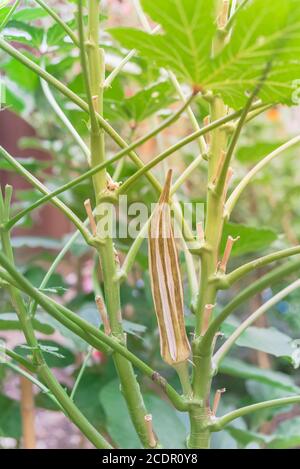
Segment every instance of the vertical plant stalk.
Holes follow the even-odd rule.
[[[217,128],[211,132],[211,140],[208,158],[208,185],[206,207],[206,217],[204,235],[204,248],[201,260],[201,275],[198,299],[196,306],[196,317],[195,338],[193,342],[193,397],[196,404],[190,406],[190,418],[191,430],[188,442],[188,448],[208,449],[210,445],[210,432],[206,427],[211,418],[210,397],[211,384],[214,371],[212,365],[213,341],[209,342],[205,347],[201,347],[203,321],[207,305],[214,305],[216,301],[217,289],[209,280],[217,270],[220,251],[220,245],[224,222],[223,218],[225,191],[225,183],[218,193],[214,189],[220,170],[226,149],[228,136],[225,128]],[[227,108],[221,98],[215,96],[211,102],[210,116],[212,122],[227,116]],[[219,53],[223,45],[224,36],[220,33],[213,42],[213,54]],[[216,17],[217,19],[223,11],[223,0],[217,0]]]
[[[26,377],[22,376],[20,378],[21,402],[22,428],[23,442],[23,449],[35,449],[36,447],[35,419],[35,406],[33,389],[33,385]]]
[[[100,27],[100,0],[89,0],[88,5],[88,34],[87,40],[81,50],[82,62],[84,63],[86,53],[88,58],[88,70],[84,69],[87,91],[90,95],[87,100],[92,101],[93,108],[90,108],[91,126],[90,142],[91,164],[92,168],[106,161],[105,146],[105,133],[94,118],[97,112],[103,117],[103,99],[105,76],[105,62],[104,51],[99,48],[100,39],[99,35]],[[117,274],[117,268],[114,245],[111,235],[103,238],[104,244],[98,247],[98,252],[102,268],[103,276],[105,302],[110,322],[112,336],[118,339],[122,344],[126,346],[126,337],[123,331],[121,314],[120,291],[120,283],[113,281]],[[133,424],[144,447],[149,447],[147,427],[145,420],[147,413],[136,377],[131,363],[117,352],[112,354],[121,385],[121,390],[127,405]],[[95,195],[97,206],[100,202],[101,196],[107,189],[105,168],[93,177]],[[82,2],[78,1],[79,11],[80,42],[82,43],[83,35],[82,8]],[[96,234],[101,237],[101,233]]]

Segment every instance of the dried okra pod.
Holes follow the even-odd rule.
[[[169,203],[172,172],[170,169],[158,204],[153,213],[149,227],[149,266],[153,298],[159,327],[161,355],[164,361],[173,366],[186,361],[189,357],[190,353],[190,347],[185,329],[184,314],[183,291],[178,258],[172,223],[171,211]]]

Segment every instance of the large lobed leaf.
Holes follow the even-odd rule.
[[[259,97],[265,102],[278,102],[292,104],[293,94],[293,81],[299,78],[300,64],[297,56],[300,49],[300,37],[299,33],[300,19],[300,4],[294,0],[252,0],[248,6],[241,10],[237,16],[230,41],[214,61],[212,73],[207,79],[207,83],[210,89],[221,94],[224,100],[233,107],[243,106],[248,91],[254,88],[264,72],[265,67],[268,62],[272,62],[272,68],[268,75]]]
[[[235,109],[245,104],[249,91],[253,90],[263,74],[267,63],[271,62],[272,66],[260,94],[260,98],[267,103],[279,102],[291,105],[295,101],[296,81],[300,73],[300,63],[298,57],[300,49],[300,3],[296,0],[251,0],[238,11],[233,21],[232,30],[226,45],[216,56],[212,58],[212,44],[216,33],[215,0],[165,0],[162,5],[161,0],[142,0],[142,6],[152,19],[162,26],[163,31],[155,36],[139,30],[127,28],[118,28],[111,30],[111,34],[127,48],[135,48],[145,57],[161,66],[171,69],[186,82],[221,95],[225,102]]]
[[[163,5],[160,0],[145,0],[141,2],[145,11],[158,23],[163,27],[163,34],[153,35],[130,28],[118,28],[110,31],[114,37],[123,43],[125,47],[138,49],[141,53],[161,66],[169,68],[182,77],[193,83],[201,83],[208,70],[207,58],[210,54],[212,39],[215,33],[216,27],[214,23],[214,0],[169,0],[164,0]]]

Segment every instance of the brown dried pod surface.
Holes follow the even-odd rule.
[[[160,343],[161,355],[164,361],[171,365],[175,365],[187,360],[190,354],[190,347],[185,329],[184,314],[183,292],[178,257],[172,223],[171,211],[169,203],[171,183],[172,179],[172,170],[170,170],[158,204],[153,213],[149,227],[149,265],[152,291],[157,318],[160,336]]]

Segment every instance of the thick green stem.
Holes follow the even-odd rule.
[[[92,101],[94,108],[90,113],[97,113],[103,118],[103,95],[105,76],[105,64],[104,51],[99,48],[99,36],[100,26],[99,22],[100,10],[100,0],[90,0],[88,4],[89,11],[88,36],[85,46],[81,52],[83,56],[87,50],[88,62],[88,76],[90,88],[87,92],[92,94],[87,101]],[[126,341],[122,325],[120,294],[120,283],[113,281],[117,273],[116,257],[113,240],[111,234],[105,237],[98,233],[104,243],[98,249],[103,275],[105,301],[109,317],[112,335],[125,345]],[[114,352],[113,357],[115,365],[121,384],[121,390],[126,402],[133,424],[144,447],[149,447],[148,435],[145,420],[147,413],[136,377],[131,363],[126,358]],[[97,125],[92,125],[90,140],[91,160],[91,168],[104,163],[106,159],[105,148],[105,137],[104,130]],[[106,189],[106,171],[104,169],[93,176],[93,181],[96,200],[97,205],[101,203],[101,196]],[[81,43],[82,41],[82,30],[81,32]]]
[[[195,340],[193,346],[193,360],[195,365],[193,379],[193,386],[194,396],[199,402],[199,408],[195,411],[190,410],[191,433],[189,441],[189,447],[209,449],[210,445],[210,432],[206,427],[210,414],[210,393],[213,374],[212,355],[212,344],[208,344],[207,347],[201,347],[201,333],[206,305],[214,305],[216,301],[217,289],[209,280],[216,271],[219,257],[219,250],[223,226],[223,194],[217,196],[209,187],[207,197],[205,235],[205,248],[201,260],[201,278],[198,299],[196,307],[196,317]],[[212,144],[209,162],[209,186],[213,179],[217,166],[218,158],[220,158],[222,149],[226,141],[226,133],[219,130],[218,129],[212,139]],[[215,102],[212,114],[222,112],[224,108],[219,102]]]
[[[199,403],[195,409],[191,408],[190,413],[191,432],[188,445],[197,448],[209,448],[210,442],[210,431],[206,428],[211,414],[210,407],[210,397],[211,385],[214,372],[212,358],[214,344],[213,340],[204,347],[201,345],[205,311],[207,306],[216,304],[217,288],[210,280],[217,270],[220,251],[220,245],[224,223],[223,211],[226,192],[226,180],[220,179],[223,163],[223,155],[226,150],[228,135],[224,128],[220,127],[211,131],[211,144],[208,159],[208,185],[204,237],[204,248],[201,259],[201,274],[198,298],[195,311],[196,319],[195,338],[193,344],[193,360],[194,364],[193,389],[194,399]],[[211,102],[211,122],[224,118],[227,114],[227,108],[221,98],[215,96]],[[213,44],[213,52],[217,53],[222,48],[224,39],[218,35]],[[217,2],[216,15],[217,19],[223,6],[222,0]],[[219,191],[214,190],[220,180]]]
[[[211,431],[208,427],[210,420],[210,414],[208,408],[204,408],[200,405],[196,403],[190,406],[190,413],[189,411],[190,419],[190,435],[188,439],[187,446],[190,449],[210,449]]]
[[[208,396],[199,395],[199,390],[203,384],[203,372],[202,368],[207,366],[206,362],[210,353],[210,347],[199,352],[199,348],[201,341],[201,337],[204,313],[206,305],[215,305],[217,290],[213,282],[210,281],[211,277],[216,274],[219,257],[220,244],[223,228],[224,186],[222,193],[216,194],[212,189],[221,159],[221,154],[225,149],[227,141],[227,135],[224,129],[217,129],[212,132],[212,139],[209,159],[208,176],[208,191],[206,209],[205,240],[205,248],[202,255],[201,262],[201,276],[198,300],[196,307],[196,327],[195,331],[196,337],[196,355],[198,363],[194,371],[194,392],[197,397],[205,401]],[[211,107],[211,113],[214,120],[224,117],[226,113],[226,108],[223,103],[219,98],[215,98]],[[205,357],[203,364],[201,356]]]

